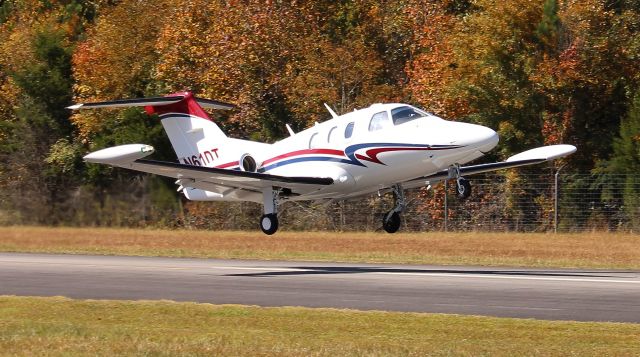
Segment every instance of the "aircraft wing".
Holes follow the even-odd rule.
[[[333,184],[333,179],[326,177],[289,177],[253,172],[187,165],[178,163],[143,159],[153,152],[153,148],[147,145],[139,144],[130,144],[103,149],[89,154],[83,158],[88,162],[106,164],[138,171],[174,178],[183,186],[208,190],[225,190],[229,192],[240,190],[249,193],[261,193],[264,187],[276,187],[290,189],[292,194],[309,192],[322,187]]]
[[[569,155],[573,153],[577,150],[575,146],[569,145],[553,145],[536,148],[526,151],[510,157],[503,162],[499,162],[465,166],[460,166],[460,174],[463,176],[482,173],[504,169],[536,164],[549,161]],[[406,182],[406,187],[417,187],[436,183],[449,178],[453,178],[450,170],[446,169],[433,174],[414,179]]]
[[[301,185],[317,185],[324,186],[333,184],[333,178],[311,177],[292,177],[266,174],[262,173],[197,166],[188,165],[170,162],[151,160],[139,159],[126,166],[122,166],[138,171],[151,173],[183,180],[187,179],[202,180],[224,186],[231,186],[243,189],[253,189],[260,192],[263,187],[274,186],[285,188],[295,188]]]

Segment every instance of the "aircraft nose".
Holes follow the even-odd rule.
[[[459,123],[457,129],[458,139],[452,143],[464,146],[484,153],[489,151],[495,147],[499,140],[498,134],[494,130],[480,125],[464,123]]]
[[[482,152],[487,152],[494,148],[499,142],[499,137],[497,133],[493,130],[489,128],[481,126],[478,126],[477,130],[478,144],[478,150]]]

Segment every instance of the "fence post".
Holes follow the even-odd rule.
[[[447,196],[448,188],[448,180],[445,180],[444,183],[444,231],[448,233],[448,194]]]
[[[557,170],[555,174],[554,196],[554,233],[557,233],[558,227],[558,219],[559,199],[559,189],[558,191],[559,185],[559,176],[560,172],[566,165],[567,164],[560,166]]]

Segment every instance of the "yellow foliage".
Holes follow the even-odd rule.
[[[144,95],[148,92],[155,92],[155,88],[147,88],[147,84],[152,75],[152,71],[158,56],[155,47],[160,30],[170,18],[168,1],[153,1],[125,0],[103,13],[93,28],[88,31],[87,40],[78,45],[73,57],[74,74],[76,81],[74,89],[78,101],[104,100]],[[84,112],[73,115],[72,120],[78,127],[81,136],[85,137],[100,130],[100,122],[94,113]]]

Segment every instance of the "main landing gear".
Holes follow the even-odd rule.
[[[272,187],[268,187],[263,189],[263,201],[264,213],[260,220],[260,225],[261,229],[265,234],[270,235],[274,234],[278,229],[279,224],[278,223],[277,211],[278,197],[278,191]]]
[[[388,233],[394,233],[398,231],[400,227],[401,223],[401,219],[400,215],[404,210],[406,206],[406,203],[403,190],[401,184],[397,184],[392,187],[395,205],[393,209],[386,213],[383,218],[383,226],[384,230]]]
[[[260,222],[260,226],[262,230],[265,234],[270,235],[274,234],[277,230],[279,225],[278,219],[276,213],[269,213],[271,214],[266,214],[262,215]]]

